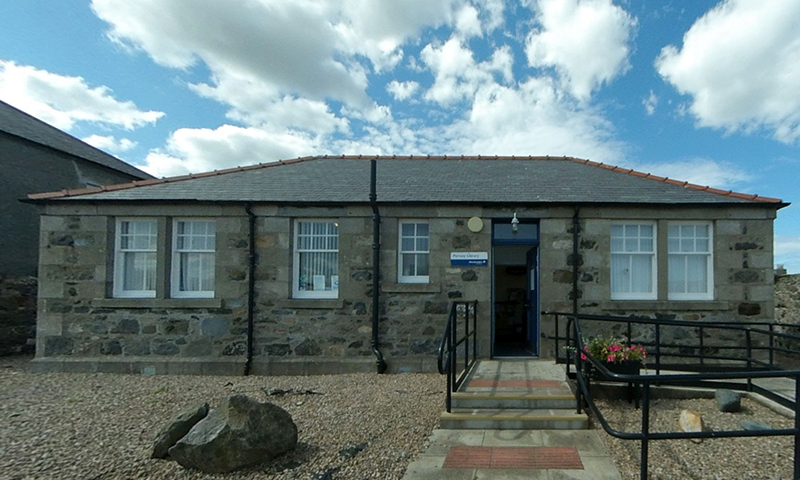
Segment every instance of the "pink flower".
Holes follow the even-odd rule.
[[[585,354],[583,353],[581,353],[581,358],[582,360],[586,360],[587,358]]]
[[[609,355],[606,361],[609,362],[614,362],[616,357],[614,356],[616,355]]]

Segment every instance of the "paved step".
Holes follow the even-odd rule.
[[[440,418],[440,429],[454,429],[477,430],[481,429],[504,430],[567,430],[588,429],[588,417],[585,413],[576,414],[574,409],[457,409],[453,408],[451,413],[443,412]]]
[[[460,409],[567,409],[574,408],[576,401],[574,395],[568,393],[560,394],[501,393],[467,392],[457,392],[452,394],[452,407]]]

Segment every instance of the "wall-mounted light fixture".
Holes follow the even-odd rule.
[[[516,212],[515,212],[511,221],[512,231],[513,233],[517,233],[518,229],[518,226],[520,222],[517,216]]]

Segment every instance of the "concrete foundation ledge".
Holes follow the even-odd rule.
[[[35,358],[31,363],[31,370],[35,373],[102,373],[152,375],[205,375],[240,376],[244,374],[245,362],[244,357],[226,358],[183,358],[149,356],[145,357],[87,358],[53,357]],[[324,375],[354,373],[377,373],[376,357],[366,356],[357,358],[329,357],[254,357],[251,370],[252,375],[278,376],[295,375]],[[436,372],[436,358],[432,356],[410,356],[404,357],[386,358],[389,368],[387,373],[429,373]]]

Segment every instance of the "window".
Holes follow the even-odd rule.
[[[708,300],[713,299],[712,230],[710,223],[691,223],[678,222],[668,224],[668,269],[668,299],[673,300]]]
[[[116,226],[114,280],[113,296],[123,298],[140,297],[144,298],[155,297],[156,293],[156,279],[157,221],[150,219],[118,219]]]
[[[174,298],[213,298],[215,281],[215,248],[216,226],[215,222],[207,220],[195,220],[175,219],[173,226],[172,284],[171,293]]]
[[[429,224],[421,222],[407,222],[401,221],[399,225],[398,272],[398,283],[429,283],[429,256],[430,252],[429,239]]]
[[[338,256],[339,241],[338,236],[338,223],[332,221],[314,220],[297,220],[295,226],[295,234],[293,272],[293,298],[337,298],[339,285]]]
[[[651,223],[628,223],[624,224],[612,224],[611,229],[611,299],[628,300],[639,299],[648,300],[657,298],[656,285],[656,258],[655,225]]]

